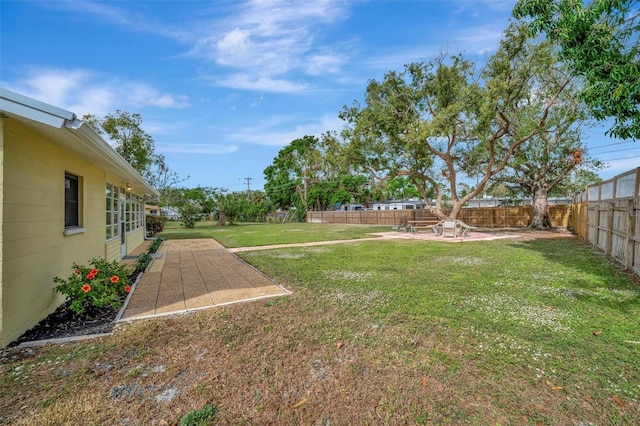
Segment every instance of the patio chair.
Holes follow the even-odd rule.
[[[458,225],[456,220],[454,219],[444,219],[442,222],[442,236],[445,237],[451,237],[456,238],[458,234]]]

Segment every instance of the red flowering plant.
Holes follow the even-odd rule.
[[[69,309],[77,314],[81,314],[93,308],[102,308],[106,306],[116,309],[122,306],[122,297],[132,289],[128,284],[129,272],[116,261],[110,262],[103,259],[92,259],[88,266],[81,266],[74,263],[72,274],[66,279],[55,277],[54,282],[58,284],[55,288],[56,292],[64,294],[70,302]]]

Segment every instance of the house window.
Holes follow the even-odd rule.
[[[80,227],[79,216],[79,180],[78,176],[67,173],[65,175],[65,228],[72,227]]]
[[[118,201],[119,193],[118,188],[108,183],[106,185],[105,197],[106,199],[106,239],[115,238],[119,236],[118,215]]]
[[[127,231],[132,231],[139,228],[143,228],[143,218],[142,214],[143,208],[142,201],[143,203],[143,198],[139,196],[133,194],[127,193],[127,204],[126,223],[126,227]]]

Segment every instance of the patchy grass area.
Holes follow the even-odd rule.
[[[458,244],[410,241],[366,241],[337,245],[244,252],[242,257],[294,292],[288,297],[224,307],[185,316],[129,324],[113,336],[88,342],[6,352],[0,363],[0,422],[15,424],[73,424],[79,419],[88,424],[178,424],[185,415],[215,406],[215,421],[224,424],[622,424],[640,424],[640,321],[640,288],[610,262],[573,239],[519,241],[507,240]]]
[[[368,238],[375,237],[371,233],[391,231],[391,226],[341,225],[332,225],[301,223],[269,224],[245,224],[217,226],[215,222],[208,221],[206,222],[197,222],[194,229],[185,229],[180,222],[167,222],[163,232],[158,236],[169,239],[200,238],[214,238],[226,247],[231,248],[307,242]]]

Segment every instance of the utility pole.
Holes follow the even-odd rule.
[[[244,178],[246,182],[247,186],[247,200],[249,200],[250,196],[250,183],[252,179],[251,177],[248,177]]]

